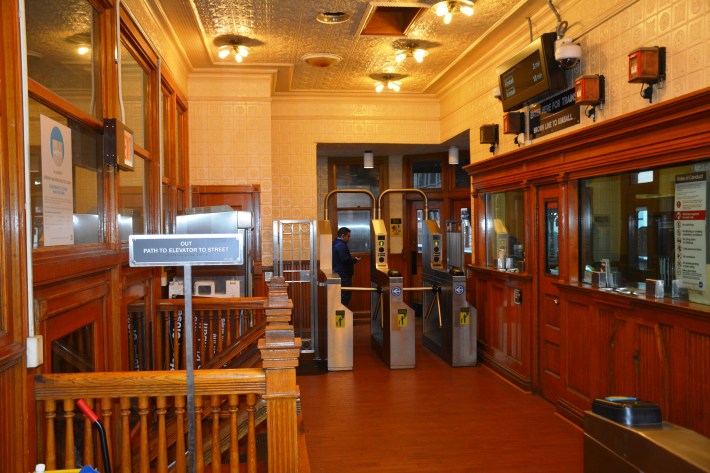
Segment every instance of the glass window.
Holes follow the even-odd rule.
[[[464,253],[471,254],[472,252],[472,230],[470,212],[470,208],[462,208],[460,212],[460,216],[462,228],[463,239]]]
[[[124,122],[134,133],[135,144],[147,149],[148,147],[146,140],[147,135],[146,124],[147,122],[146,117],[147,111],[146,102],[148,95],[148,74],[139,64],[125,45],[121,44],[121,87],[123,100],[124,116]]]
[[[483,197],[485,201],[485,231],[486,253],[486,266],[502,269],[512,269],[517,268],[519,263],[525,258],[524,247],[524,192],[520,190],[512,190],[504,192],[487,194]]]
[[[546,274],[559,275],[559,228],[558,223],[559,219],[558,202],[545,202],[545,209],[545,270]]]
[[[183,141],[184,139],[183,134],[186,123],[187,113],[178,103],[177,112],[177,119],[175,125],[175,157],[176,155],[175,164],[176,183],[179,187],[185,184],[184,173],[184,155],[185,151]]]
[[[103,242],[100,220],[103,207],[102,163],[103,159],[103,137],[92,129],[72,119],[66,117],[33,99],[29,99],[30,128],[30,161],[33,246],[37,248],[47,246],[96,243]],[[62,167],[70,158],[71,172],[64,173]],[[65,192],[65,186],[71,186],[71,192]]]
[[[171,210],[170,194],[170,186],[163,183],[162,188],[162,224],[161,226],[163,233],[168,234],[173,233],[170,210]]]
[[[171,178],[171,169],[173,161],[172,157],[173,155],[169,145],[171,137],[170,133],[172,116],[170,112],[171,110],[171,98],[169,94],[163,91],[161,95],[162,109],[162,146],[160,156],[161,156],[160,160],[163,178]]]
[[[645,291],[647,279],[662,281],[666,296],[710,304],[710,294],[707,289],[710,237],[707,227],[708,177],[710,173],[710,161],[581,180],[580,192],[580,276],[586,282],[591,282],[593,270],[606,272],[608,287],[622,292]]]
[[[379,195],[379,172],[377,168],[363,168],[362,163],[356,164],[338,164],[336,167],[336,189],[365,189],[371,191],[376,200]],[[364,207],[369,209],[376,205],[369,196],[363,193],[338,193],[336,196],[337,207]],[[352,245],[352,236],[349,245]]]
[[[98,13],[87,0],[67,0],[59,2],[48,0],[25,0],[25,9],[27,48],[27,65],[29,78],[90,115],[96,117],[101,117],[101,59],[99,54],[101,50]]]
[[[412,179],[413,187],[421,189],[442,189],[442,161],[440,160],[424,161],[414,161],[412,168],[413,172]]]
[[[470,163],[470,157],[466,151],[465,156],[462,152],[459,158],[459,165],[455,166],[455,188],[470,188],[470,177],[466,171],[462,168]]]
[[[127,241],[129,235],[133,234],[140,235],[146,233],[146,219],[148,210],[147,185],[150,167],[144,159],[136,154],[133,172],[120,171],[120,198],[119,221],[120,237],[122,241]]]

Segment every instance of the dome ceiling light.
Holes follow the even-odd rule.
[[[431,7],[437,16],[443,17],[444,23],[450,25],[453,14],[462,13],[467,16],[473,15],[474,11],[474,3],[469,0],[445,0],[447,1],[442,1],[435,4]]]
[[[336,12],[322,12],[318,14],[316,18],[318,22],[326,24],[336,24],[343,23],[347,21],[351,18],[351,15],[345,12],[340,11]]]
[[[319,68],[324,68],[329,67],[336,64],[342,60],[341,56],[335,54],[325,53],[313,53],[311,54],[305,54],[301,59],[306,63],[311,66]]]

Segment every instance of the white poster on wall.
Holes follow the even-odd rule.
[[[71,130],[66,126],[59,123],[44,115],[40,115],[41,157],[42,164],[43,226],[44,246],[68,245],[74,243],[73,220],[73,192]]]
[[[682,281],[683,287],[704,292],[707,286],[706,268],[707,260],[707,227],[706,223],[707,205],[707,187],[706,176],[704,172],[693,173],[676,176],[675,193],[675,216],[674,220],[675,234],[676,276]]]

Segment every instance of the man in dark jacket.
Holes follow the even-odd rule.
[[[332,269],[341,277],[341,287],[352,287],[352,279],[354,272],[354,265],[361,259],[358,257],[352,257],[347,244],[351,235],[350,229],[346,227],[341,227],[338,231],[337,238],[333,241],[332,252]],[[342,304],[348,306],[351,298],[351,291],[341,291],[341,300]]]

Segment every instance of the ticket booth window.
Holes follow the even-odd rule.
[[[486,266],[501,269],[513,269],[518,267],[518,263],[524,260],[525,256],[524,239],[524,194],[522,190],[512,190],[498,193],[492,193],[484,195],[485,205],[485,231],[486,253]]]
[[[707,207],[710,196],[710,161],[583,179],[579,185],[580,219],[580,279],[592,284],[594,271],[605,271],[608,289],[624,292],[645,293],[647,284],[662,281],[665,297],[710,304],[707,276],[710,265],[710,232],[708,232]]]

